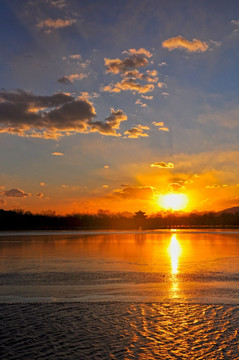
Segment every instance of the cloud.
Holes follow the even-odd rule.
[[[27,197],[32,195],[30,194],[26,193],[22,190],[20,189],[12,189],[2,192],[6,197]]]
[[[239,26],[239,20],[231,20],[231,23],[236,26]]]
[[[162,62],[157,65],[159,66],[161,67],[162,66],[167,66],[167,63],[166,62]]]
[[[38,193],[37,192],[36,197],[41,198],[45,197],[44,196],[44,194],[42,193]]]
[[[164,122],[154,122],[152,123],[154,126],[158,126],[158,130],[160,131],[164,131],[168,132],[169,130],[169,128],[165,126]]]
[[[147,200],[153,197],[153,188],[149,186],[137,187],[132,186],[128,186],[123,189],[117,189],[113,191],[113,195],[125,199],[140,199]]]
[[[106,165],[105,164],[104,169],[109,169],[109,167],[110,166]]]
[[[106,71],[109,72],[116,74],[120,72],[123,73],[127,72],[129,70],[138,68],[146,66],[148,63],[148,58],[152,56],[150,52],[145,49],[142,48],[138,50],[134,49],[130,49],[127,51],[122,52],[125,53],[129,55],[129,56],[121,60],[119,58],[113,59],[104,58],[105,62]]]
[[[153,83],[158,81],[157,72],[156,70],[147,70],[146,73],[142,73],[137,70],[131,70],[133,71],[128,71],[123,74],[122,76],[125,78],[129,78],[134,80],[136,79],[145,80],[145,81]]]
[[[64,154],[60,152],[54,152],[50,154],[53,154],[51,155],[58,156],[64,156]]]
[[[192,40],[194,41],[190,41],[181,36],[177,36],[166,40],[162,43],[162,47],[166,48],[171,51],[171,50],[178,49],[182,50],[183,49],[189,52],[205,52],[208,48],[208,44],[207,46],[206,42],[201,42],[200,40],[194,39]]]
[[[211,189],[215,189],[220,188],[220,186],[216,184],[212,185],[205,186],[207,187],[205,188]]]
[[[167,88],[167,85],[164,83],[160,82],[156,85],[160,88]]]
[[[98,132],[104,135],[122,136],[118,133],[115,131],[120,128],[120,123],[127,120],[127,115],[121,110],[117,110],[111,109],[111,115],[105,119],[105,123],[104,123],[100,121],[91,121],[90,124],[91,131],[96,132]]]
[[[135,138],[144,137],[148,137],[148,134],[143,132],[145,131],[143,130],[149,130],[149,128],[148,126],[144,126],[139,124],[139,125],[136,126],[124,132],[124,135],[128,135],[128,138]]]
[[[96,116],[96,112],[93,106],[88,100],[81,98],[76,99],[71,95],[62,93],[58,93],[48,96],[40,96],[20,90],[14,92],[10,92],[4,91],[0,92],[0,133],[7,133],[27,137],[40,137],[45,138],[58,139],[63,136],[78,133],[98,132],[105,135],[120,136],[116,132],[120,125],[121,121],[127,120],[127,117],[122,110],[111,110],[111,115],[103,121],[92,121]]]
[[[42,183],[41,181],[40,186],[45,186],[46,185],[43,181]]]
[[[0,205],[5,205],[6,203],[6,201],[2,199],[0,199]]]
[[[55,29],[64,28],[72,25],[77,21],[74,19],[57,19],[47,18],[47,19],[40,21],[37,25],[38,28],[43,29],[41,28],[51,29]]]
[[[47,3],[51,6],[57,8],[61,8],[59,9],[66,7],[66,1],[64,0],[48,0]]]
[[[142,107],[147,107],[148,105],[144,103],[143,103],[141,99],[137,99],[135,103],[136,104],[140,105]]]
[[[89,74],[85,74],[81,73],[82,74],[72,74],[67,76],[67,75],[62,77],[57,80],[60,83],[62,83],[66,85],[72,84],[75,80],[82,80],[83,78],[87,78]]]
[[[153,96],[141,95],[140,94],[141,97],[148,100],[152,100],[154,97]]]
[[[103,88],[103,91],[110,92],[114,92],[118,93],[122,91],[135,91],[139,93],[145,93],[150,92],[154,90],[154,86],[153,84],[149,84],[141,85],[141,84],[136,82],[132,79],[125,79],[120,82],[118,82],[115,84],[111,84]]]
[[[168,185],[169,192],[170,191],[175,191],[173,192],[180,191],[185,187],[181,184],[177,183],[172,183]]]
[[[150,165],[151,167],[164,168],[174,168],[174,164],[170,162],[169,163],[161,162],[155,162]]]

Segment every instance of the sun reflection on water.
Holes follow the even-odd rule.
[[[182,253],[182,248],[179,241],[178,242],[176,234],[172,234],[170,243],[168,247],[168,253],[171,260],[171,276],[172,274],[171,283],[171,287],[170,291],[171,295],[171,298],[178,298],[179,288],[178,276],[177,276],[179,271],[178,268],[179,263],[179,259]]]
[[[168,248],[168,252],[171,259],[171,274],[177,274],[178,272],[178,266],[179,258],[182,252],[182,249],[180,244],[178,240],[177,239],[176,234],[174,234],[171,236],[171,240]]]

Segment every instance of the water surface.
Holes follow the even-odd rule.
[[[166,302],[171,301],[186,302],[238,304],[239,298],[239,231],[193,231],[115,232],[75,232],[71,233],[51,232],[46,233],[38,232],[21,234],[17,233],[7,233],[0,235],[0,267],[1,285],[0,302],[69,301],[155,301]]]

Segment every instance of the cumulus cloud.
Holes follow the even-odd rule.
[[[161,162],[155,162],[150,165],[151,167],[164,168],[174,168],[174,164],[170,162],[169,163]]]
[[[113,195],[125,199],[140,199],[147,200],[153,197],[153,188],[149,186],[136,187],[132,186],[127,186],[123,189],[117,189],[113,191]]]
[[[3,192],[2,193],[7,197],[21,197],[19,198],[31,196],[31,194],[27,193],[26,194],[23,190],[19,189],[9,189],[11,190],[7,190]]]
[[[208,45],[206,43],[196,39],[193,39],[193,41],[190,41],[181,36],[177,36],[166,40],[162,43],[162,47],[166,48],[171,51],[172,50],[176,49],[185,50],[189,52],[204,52],[208,49]]]
[[[51,18],[47,18],[47,19],[40,21],[37,25],[38,28],[43,29],[48,29],[48,30],[52,29],[56,29],[63,28],[73,25],[76,21],[75,19],[59,19],[61,18],[55,19]]]
[[[120,136],[116,132],[120,125],[121,121],[127,120],[127,116],[120,110],[114,111],[112,108],[111,115],[103,121],[92,121],[96,116],[96,112],[93,106],[88,100],[80,98],[75,99],[73,96],[63,93],[58,93],[48,96],[40,96],[20,90],[15,92],[8,92],[4,91],[0,92],[0,133],[8,133],[28,137],[38,137],[56,139],[66,135],[70,135],[74,133],[82,133],[97,132],[106,135]]]
[[[82,73],[80,74],[75,74],[67,75],[62,77],[57,80],[58,82],[63,84],[68,85],[72,84],[75,80],[82,80],[83,78],[87,78],[89,74],[86,74]]]
[[[139,124],[139,125],[136,126],[124,132],[124,135],[126,135],[130,138],[131,138],[148,137],[148,134],[143,131],[145,130],[149,130],[149,128],[148,126],[144,126]]]
[[[122,52],[128,54],[128,56],[121,60],[120,58],[112,59],[105,58],[105,63],[106,71],[109,72],[116,74],[120,72],[124,73],[132,69],[134,69],[146,66],[148,63],[148,58],[152,56],[150,52],[145,49],[142,48],[138,50],[134,49],[130,49],[127,51]]]
[[[118,82],[115,84],[111,84],[103,88],[103,91],[110,92],[114,92],[118,93],[122,91],[134,91],[140,93],[145,93],[150,92],[154,90],[154,85],[152,84],[145,84],[143,85],[139,83],[135,82],[135,80],[130,78],[131,79],[125,79],[120,82]]]

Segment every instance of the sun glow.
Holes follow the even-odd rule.
[[[167,193],[169,194],[161,195],[159,196],[158,201],[158,205],[162,207],[163,209],[167,210],[171,210],[175,211],[182,210],[188,205],[189,200],[187,195],[180,193]]]

